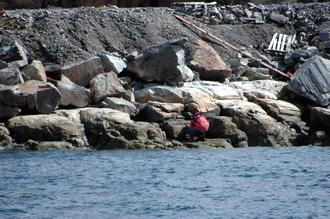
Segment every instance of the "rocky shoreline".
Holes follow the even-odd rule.
[[[278,17],[288,16],[288,23],[283,23],[265,19],[264,23],[253,24],[242,22],[209,25],[196,20],[200,26],[278,68],[282,71],[295,73],[291,80],[281,77],[267,68],[262,68],[259,63],[224,47],[202,40],[199,35],[185,27],[171,15],[175,10],[168,8],[156,8],[120,9],[115,7],[5,11],[0,19],[0,135],[0,148],[23,150],[103,149],[168,149],[180,147],[199,147],[204,145],[221,148],[261,146],[273,146],[330,145],[329,129],[330,77],[330,8],[328,4],[300,4],[290,7],[290,13],[280,12],[277,5],[272,13],[278,13]],[[188,142],[183,135],[192,113],[197,110],[201,112],[210,120],[210,128],[205,142]],[[263,47],[269,43],[276,32],[299,35],[295,46],[286,54],[267,54]],[[299,18],[292,15],[295,8],[309,12],[303,24],[307,26],[297,25]]]

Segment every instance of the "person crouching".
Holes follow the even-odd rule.
[[[186,133],[190,139],[196,140],[199,141],[205,141],[205,133],[208,131],[209,127],[209,123],[205,117],[200,114],[202,113],[199,112],[195,112],[197,113],[194,113],[190,122],[190,124],[189,128]]]

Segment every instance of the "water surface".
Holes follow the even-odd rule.
[[[215,149],[206,149],[163,151],[110,151],[88,152],[53,152],[39,153],[17,152],[0,154],[0,218],[156,218],[160,217],[167,218],[330,218],[330,148],[309,147],[299,148],[256,148],[223,150]]]

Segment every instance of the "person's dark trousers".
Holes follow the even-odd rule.
[[[191,136],[192,137],[197,137],[197,140],[200,141],[204,141],[205,139],[205,133],[200,131],[197,129],[193,128],[189,128],[187,131],[187,134]]]

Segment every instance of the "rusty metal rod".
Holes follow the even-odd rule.
[[[188,21],[182,17],[176,14],[173,14],[173,16],[179,20],[181,22],[187,27],[193,31],[196,32],[198,32],[192,29],[194,28],[207,36],[211,38],[216,42],[221,45],[228,47],[242,54],[247,57],[259,62],[260,64],[269,69],[285,77],[290,78],[292,78],[290,76],[279,70],[273,67],[269,64],[262,61],[257,58],[256,58],[249,53],[241,50],[238,48],[229,43],[222,39],[210,33],[196,25],[191,22]]]

